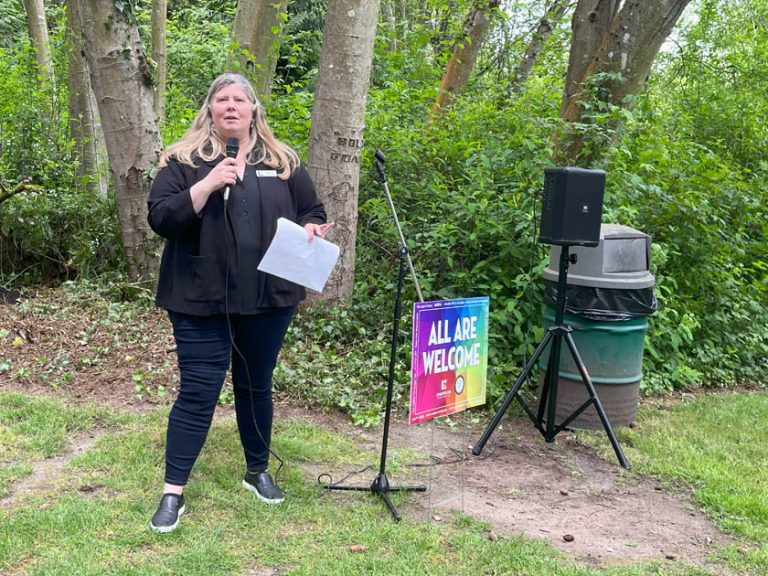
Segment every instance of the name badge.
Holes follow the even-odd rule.
[[[256,173],[257,177],[277,177],[277,172],[274,170],[256,170]]]

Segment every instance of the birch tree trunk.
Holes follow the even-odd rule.
[[[155,84],[153,104],[158,123],[161,126],[165,119],[165,98],[167,74],[166,36],[167,0],[153,0],[152,7],[151,25],[152,33],[152,59],[155,64]]]
[[[79,161],[77,172],[79,182],[86,182],[86,189],[103,197],[107,195],[108,185],[106,174],[102,169],[100,159],[106,159],[106,155],[96,101],[92,90],[87,62],[83,53],[82,33],[75,0],[67,0],[67,27],[70,46],[68,82],[69,96],[69,134],[75,143]]]
[[[312,123],[309,146],[308,169],[326,206],[330,221],[334,221],[333,240],[340,245],[341,251],[339,261],[322,295],[312,298],[338,304],[348,304],[353,292],[356,247],[357,209],[360,162],[364,139],[364,116],[372,63],[374,42],[379,13],[379,0],[329,0],[319,65],[319,72],[312,114]]]
[[[117,10],[113,2],[97,0],[76,0],[81,27],[84,33],[84,46],[102,123],[122,230],[122,242],[129,262],[132,278],[138,281],[146,281],[155,270],[158,256],[153,234],[148,226],[146,201],[150,186],[148,175],[159,159],[161,144],[152,102],[153,98],[150,74],[142,49],[137,26],[130,13]]]
[[[53,86],[55,81],[54,68],[50,54],[48,29],[45,15],[44,0],[23,0],[24,6],[26,13],[29,34],[34,48],[39,74],[44,81]]]
[[[619,8],[618,2],[595,0],[579,0],[574,16],[574,34],[570,60],[573,70],[569,69],[561,114],[564,125],[564,131],[556,137],[555,153],[564,163],[590,166],[602,152],[594,147],[585,149],[585,134],[583,130],[569,131],[569,126],[583,121],[584,104],[590,96],[606,104],[626,108],[632,106],[628,97],[638,93],[645,84],[659,50],[690,0],[625,0]],[[598,79],[590,95],[584,88],[591,79]],[[618,119],[606,123],[607,129],[615,131],[619,126]],[[586,50],[592,51],[587,55],[581,53]]]
[[[447,65],[439,87],[437,97],[431,111],[433,116],[438,114],[449,105],[454,96],[460,93],[467,85],[478,54],[490,26],[489,12],[499,6],[498,0],[475,0],[464,23],[462,35],[454,45],[452,55]]]

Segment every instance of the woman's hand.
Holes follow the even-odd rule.
[[[331,223],[321,224],[309,223],[304,225],[304,228],[307,233],[308,239],[308,243],[312,243],[314,236],[324,237],[327,232],[333,227],[335,223]]]
[[[190,192],[195,212],[199,214],[202,210],[211,194],[227,186],[231,186],[235,184],[237,180],[237,163],[236,159],[227,157],[217,164],[205,177],[190,188]]]

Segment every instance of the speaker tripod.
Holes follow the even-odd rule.
[[[571,334],[573,328],[564,324],[566,301],[567,273],[569,264],[576,264],[576,254],[570,255],[568,244],[561,248],[555,322],[548,330],[521,374],[505,397],[501,406],[472,450],[473,455],[479,455],[512,401],[516,399],[547,442],[553,442],[557,434],[562,431],[590,405],[594,406],[620,463],[625,469],[629,469],[630,465],[624,455],[620,444],[613,430]],[[558,425],[555,425],[560,358],[563,339],[576,365],[589,395],[589,399]],[[532,372],[539,358],[551,342],[550,354],[540,396],[537,413],[533,412],[519,394],[520,389]]]

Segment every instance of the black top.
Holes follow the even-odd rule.
[[[156,300],[158,306],[172,311],[201,316],[225,313],[225,295],[230,314],[255,314],[268,308],[294,306],[306,296],[304,288],[286,280],[261,272],[256,268],[276,231],[278,218],[283,217],[301,225],[308,223],[326,223],[326,213],[309,175],[303,167],[296,168],[288,180],[279,179],[274,170],[264,164],[246,165],[244,178],[231,187],[225,223],[223,196],[219,193],[212,194],[199,216],[195,214],[189,190],[197,182],[203,179],[224,156],[210,162],[199,161],[196,167],[183,164],[172,158],[154,179],[148,201],[148,220],[152,229],[166,240],[160,268]],[[229,289],[224,292],[228,266]]]

